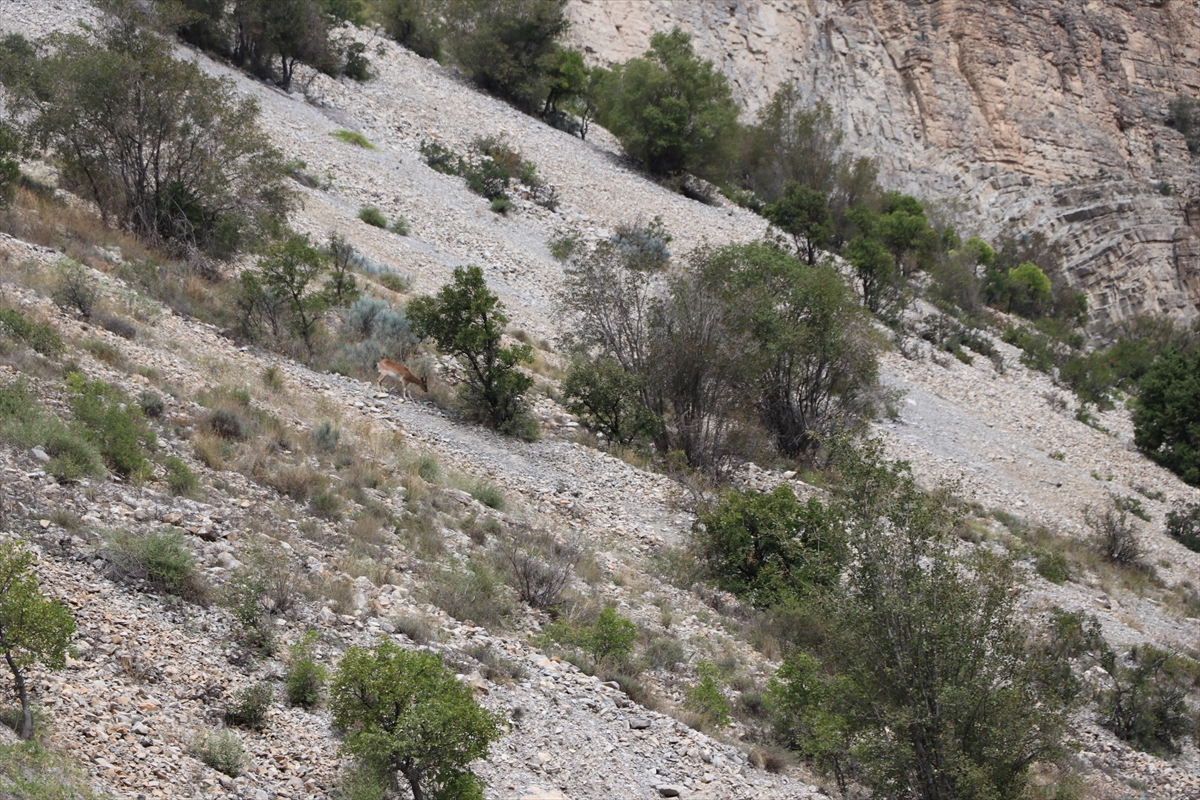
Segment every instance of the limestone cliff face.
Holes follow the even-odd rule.
[[[982,234],[991,235],[1008,226],[1021,231],[1043,230],[1063,245],[1067,280],[1087,293],[1097,322],[1141,312],[1196,316],[1200,301],[1200,169],[1189,155],[1181,135],[1163,124],[1169,100],[1182,93],[1200,98],[1200,3],[1191,0],[886,0],[571,0],[572,37],[598,63],[610,63],[643,53],[652,34],[677,25],[693,35],[698,53],[723,69],[750,118],[782,83],[797,83],[807,101],[827,101],[841,121],[850,149],[877,157],[885,183],[926,197],[964,199]],[[1155,188],[1164,182],[1174,189],[1169,197]]]

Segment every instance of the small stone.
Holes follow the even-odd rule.
[[[37,460],[43,463],[49,462],[51,458],[41,446],[36,446],[31,449],[30,454]]]
[[[656,788],[661,797],[680,797],[683,791],[681,787],[673,785],[661,785]]]
[[[630,720],[629,725],[632,730],[643,730],[651,728],[651,722],[648,718],[638,718]]]

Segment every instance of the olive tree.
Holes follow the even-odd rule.
[[[231,82],[207,77],[196,63],[175,59],[169,41],[117,14],[88,35],[56,33],[40,41],[41,55],[25,56],[22,69],[0,70],[14,110],[30,141],[52,149],[61,166],[64,182],[95,202],[105,221],[118,223],[147,241],[180,251],[198,249],[220,257],[277,235],[295,201],[294,194],[287,189],[282,157],[258,125],[258,110],[253,100],[238,97]]]
[[[469,769],[470,762],[486,756],[491,743],[502,736],[498,718],[475,703],[470,687],[458,681],[436,654],[405,650],[387,640],[381,640],[373,650],[353,646],[345,653],[333,679],[330,702],[334,726],[346,732],[344,748],[370,770],[394,783],[402,776],[416,800],[431,798],[483,798],[480,782]]]
[[[13,540],[0,543],[0,649],[13,676],[15,692],[21,704],[22,720],[19,737],[28,740],[32,735],[32,718],[26,681],[27,670],[37,662],[53,669],[62,669],[75,626],[70,610],[62,603],[47,599],[40,591],[37,578],[32,568],[33,556]]]

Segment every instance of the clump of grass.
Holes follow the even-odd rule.
[[[26,448],[41,446],[52,459],[45,466],[46,471],[61,481],[71,481],[88,476],[99,477],[105,475],[105,467],[99,450],[77,423],[69,424],[48,413],[23,379],[19,379],[0,388],[0,441]]]
[[[500,214],[505,215],[512,209],[513,205],[512,201],[506,197],[498,197],[491,200],[490,207],[491,211]]]
[[[458,620],[464,622],[469,621],[493,631],[503,627],[513,612],[513,604],[503,584],[489,565],[479,559],[471,559],[465,566],[441,571],[435,576],[430,593],[430,601]]]
[[[193,751],[204,764],[230,777],[238,777],[247,765],[241,741],[237,734],[225,729],[199,734],[193,745]]]
[[[0,797],[22,800],[96,800],[96,796],[88,786],[88,782],[77,765],[64,755],[36,740],[0,745]]]
[[[149,418],[156,419],[160,418],[165,410],[165,404],[163,398],[155,392],[147,390],[139,394],[137,402],[144,415]]]
[[[30,320],[17,309],[7,308],[0,308],[0,334],[24,343],[39,354],[53,356],[61,352],[63,348],[62,340],[51,325]]]
[[[151,472],[146,450],[155,448],[156,437],[146,424],[140,408],[116,388],[101,381],[87,381],[79,372],[68,375],[67,387],[70,398],[70,405],[76,419],[84,425],[89,435],[110,467],[119,474],[136,480],[144,478]]]
[[[285,678],[285,684],[288,701],[291,705],[306,708],[311,708],[319,705],[326,678],[326,668],[314,661],[312,649],[317,637],[316,632],[309,630],[299,642],[289,648],[290,665]]]
[[[126,531],[115,531],[108,536],[107,542],[109,558],[119,574],[129,578],[145,580],[161,591],[198,603],[206,602],[209,594],[207,585],[196,571],[192,555],[185,542],[183,532],[176,528],[137,535]]]
[[[405,217],[401,216],[396,218],[392,223],[389,230],[394,233],[401,236],[408,236],[411,232],[411,226],[409,222]]]
[[[379,209],[373,206],[363,206],[358,213],[358,218],[365,223],[374,227],[382,229],[387,229],[388,225],[387,219]]]
[[[198,477],[182,459],[173,456],[167,458],[164,463],[167,472],[166,481],[173,495],[180,496],[189,496],[194,493],[198,485]]]
[[[345,130],[338,130],[331,133],[330,135],[345,143],[365,149],[372,150],[378,149],[373,145],[361,133]]]
[[[106,342],[96,339],[86,339],[79,344],[80,348],[93,356],[96,360],[111,366],[118,366],[123,363],[124,357],[118,348]]]

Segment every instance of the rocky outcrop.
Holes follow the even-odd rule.
[[[698,52],[722,68],[750,117],[781,84],[796,83],[807,100],[828,102],[842,125],[850,149],[877,157],[886,183],[927,197],[965,200],[983,235],[994,235],[1004,228],[1045,231],[1063,246],[1065,278],[1087,293],[1097,322],[1145,311],[1195,317],[1200,299],[1197,254],[1200,250],[1200,174],[1179,133],[1163,125],[1169,101],[1181,93],[1200,97],[1200,5],[1177,0],[1089,3],[1072,0],[932,0],[928,1],[736,0],[571,0],[572,37],[598,63],[616,62],[644,52],[652,33],[677,25],[693,35]]]

